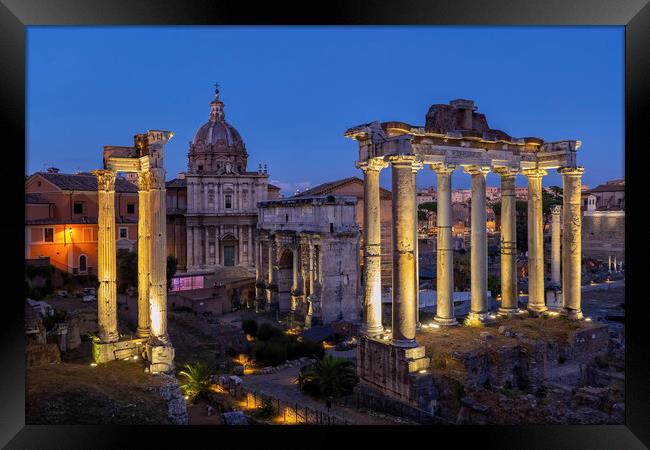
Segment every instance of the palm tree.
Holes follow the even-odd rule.
[[[300,388],[305,391],[321,397],[339,397],[351,394],[355,386],[359,381],[352,363],[348,359],[342,358],[336,358],[329,355],[324,355],[321,359],[311,366],[301,369],[297,381]]]
[[[206,364],[201,362],[193,364],[186,363],[183,368],[187,369],[179,372],[179,374],[185,378],[185,382],[180,385],[181,390],[186,397],[190,402],[194,402],[196,398],[205,396],[209,391],[210,385],[209,370]]]

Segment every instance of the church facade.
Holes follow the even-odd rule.
[[[267,168],[259,166],[257,171],[247,171],[248,153],[239,132],[225,120],[224,106],[217,86],[214,99],[211,103],[208,121],[198,129],[189,145],[187,173],[167,183],[168,188],[173,187],[175,199],[182,198],[183,202],[168,204],[168,227],[173,224],[175,230],[179,223],[185,222],[185,233],[174,233],[174,242],[168,242],[168,253],[176,256],[180,262],[179,269],[191,273],[207,273],[221,267],[237,266],[252,270],[255,268],[255,232],[258,217],[257,203],[279,197],[279,188],[269,185]]]

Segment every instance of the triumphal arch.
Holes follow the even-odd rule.
[[[397,121],[368,123],[348,129],[344,135],[359,142],[357,167],[364,172],[364,236],[363,335],[359,348],[359,374],[362,379],[398,397],[413,400],[416,391],[426,390],[429,359],[416,341],[418,285],[417,281],[416,178],[418,171],[427,167],[436,173],[438,185],[437,222],[437,296],[436,327],[457,325],[453,305],[453,260],[451,198],[451,183],[453,171],[462,170],[471,175],[471,305],[467,325],[485,326],[496,317],[488,311],[487,284],[486,175],[490,170],[501,177],[501,270],[502,300],[498,314],[505,316],[519,314],[517,299],[515,200],[515,177],[520,173],[528,180],[528,231],[529,315],[540,315],[546,312],[543,254],[542,178],[551,170],[559,170],[563,179],[563,230],[561,251],[562,313],[571,319],[581,319],[581,225],[580,204],[582,167],[577,166],[576,155],[581,141],[571,140],[548,142],[536,137],[515,138],[500,130],[489,128],[485,115],[477,112],[473,100],[456,99],[447,104],[432,105],[427,113],[425,126],[416,126]],[[381,319],[379,172],[390,165],[392,174],[393,255],[392,304],[392,330],[384,330]],[[559,280],[560,256],[558,234],[554,230],[553,279]]]
[[[104,146],[103,162],[104,169],[94,171],[98,184],[98,278],[100,284],[98,294],[98,318],[99,334],[94,346],[95,361],[102,362],[142,355],[148,362],[150,373],[165,372],[173,369],[174,350],[169,339],[167,328],[166,236],[165,171],[163,165],[163,147],[174,134],[168,131],[150,131],[134,136],[134,147]],[[135,338],[119,335],[117,324],[117,280],[115,230],[115,180],[118,172],[138,173],[138,325]]]

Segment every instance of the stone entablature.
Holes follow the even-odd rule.
[[[329,196],[297,197],[260,203],[260,221],[257,226],[257,242],[256,253],[258,258],[256,288],[257,306],[261,306],[267,310],[277,309],[281,312],[288,312],[293,319],[303,320],[306,326],[329,323],[340,319],[359,323],[361,316],[358,255],[359,249],[359,231],[355,216],[356,197]]]

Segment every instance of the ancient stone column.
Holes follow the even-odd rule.
[[[97,270],[99,283],[98,300],[98,316],[99,338],[102,343],[116,342],[120,338],[117,327],[116,256],[115,221],[115,185],[116,173],[109,170],[96,170],[92,172],[97,176],[98,192],[98,265]]]
[[[419,258],[418,225],[417,183],[417,172],[422,168],[422,164],[414,165],[412,169],[413,174],[414,192],[414,200],[415,204],[414,209],[414,250],[415,268],[414,272],[415,282],[415,294],[416,312],[416,329],[421,329],[421,324],[419,318]]]
[[[375,336],[383,332],[381,301],[381,233],[380,196],[379,175],[381,170],[389,165],[380,158],[375,158],[356,165],[364,172],[364,215],[363,238],[364,251],[363,256],[364,263],[363,314],[362,333],[368,336]]]
[[[166,253],[165,249],[166,235],[165,219],[166,215],[166,205],[165,172],[163,168],[149,168],[150,178],[149,205],[150,223],[150,306],[151,336],[165,344],[169,341],[167,331],[167,293],[166,270]]]
[[[466,166],[465,171],[471,175],[471,303],[468,321],[471,325],[481,325],[489,321],[487,293],[487,231],[486,222],[487,218],[486,209],[486,178],[489,168],[477,166]]]
[[[268,294],[266,307],[267,311],[279,307],[278,302],[278,285],[277,285],[279,265],[278,256],[278,246],[279,244],[272,235],[269,239],[269,277]]]
[[[440,164],[431,168],[436,172],[438,189],[436,218],[437,222],[437,246],[436,255],[437,287],[436,314],[434,321],[441,325],[458,325],[454,315],[453,296],[454,288],[453,265],[452,215],[451,186],[451,175],[456,166]]]
[[[401,347],[413,347],[418,346],[415,339],[417,310],[415,294],[415,257],[414,228],[415,190],[413,172],[413,165],[422,165],[414,156],[399,155],[388,158],[392,165],[392,189],[393,195],[392,204],[393,220],[392,224],[393,234],[393,293],[392,306],[393,310],[392,321],[392,344]]]
[[[561,221],[560,217],[562,210],[561,205],[555,205],[552,209],[551,248],[551,274],[552,282],[557,285],[561,285]]]
[[[309,244],[309,261],[308,265],[309,277],[309,296],[307,300],[307,312],[305,318],[305,327],[312,327],[313,313],[313,303],[315,283],[315,269],[316,265],[315,260],[315,252],[314,245],[310,240]]]
[[[292,279],[291,296],[290,311],[292,315],[292,321],[293,319],[293,315],[296,311],[298,302],[298,298],[300,294],[299,275],[299,255],[297,246],[292,249],[292,255],[293,259],[292,264]]]
[[[516,210],[515,179],[517,171],[510,168],[497,168],[495,172],[500,175],[501,179],[501,305],[498,312],[500,316],[515,316],[518,312],[518,300],[517,269],[516,262],[517,258],[516,235]]]
[[[139,172],[138,175],[138,280],[138,321],[137,336],[143,338],[150,336],[150,316],[149,293],[150,253],[150,236],[149,213],[149,197],[150,181],[148,172]]]
[[[542,177],[548,173],[542,169],[525,169],[521,172],[528,178],[528,211],[527,211],[528,223],[528,310],[532,315],[536,315],[547,310],[545,303],[544,292],[544,256],[543,233],[542,188]]]
[[[581,210],[580,206],[581,194],[581,178],[584,167],[560,169],[563,179],[563,216],[562,267],[562,291],[563,309],[562,314],[574,319],[579,319],[583,317],[581,310]]]

